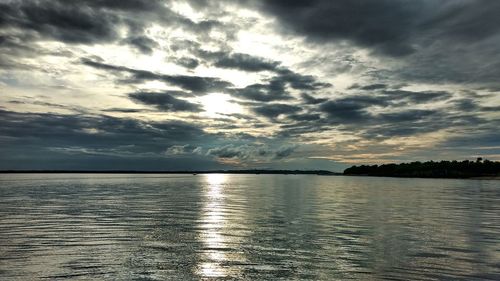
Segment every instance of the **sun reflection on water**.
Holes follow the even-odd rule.
[[[223,208],[224,199],[223,188],[227,179],[227,175],[221,174],[209,174],[205,176],[206,183],[205,200],[201,220],[201,226],[202,230],[200,237],[204,245],[204,248],[202,252],[202,262],[199,267],[199,274],[205,277],[223,277],[227,275],[225,268],[220,264],[227,260],[224,250],[227,242],[225,238],[222,234],[226,220]]]

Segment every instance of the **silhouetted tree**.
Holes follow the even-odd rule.
[[[455,160],[453,161],[447,161],[433,162],[435,161],[419,162],[403,163],[397,164],[369,165],[353,166],[345,170],[343,174],[350,175],[388,176],[401,177],[415,177],[438,178],[464,178],[484,176],[500,176],[500,162],[483,159],[480,156],[475,162],[467,160],[459,162]]]

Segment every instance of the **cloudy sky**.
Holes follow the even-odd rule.
[[[153,169],[157,170],[243,168],[325,169],[340,170],[353,164],[450,159],[472,159],[477,156],[500,161],[500,1],[478,0],[386,0],[238,1],[42,0],[0,0],[0,169]]]

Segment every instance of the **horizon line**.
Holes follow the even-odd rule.
[[[53,169],[47,170],[28,169],[24,170],[0,170],[0,174],[15,173],[91,173],[128,174],[126,173],[133,174],[211,174],[218,173],[241,174],[305,174],[328,175],[342,174],[342,172],[337,172],[326,170],[297,170],[275,169],[232,169],[226,170],[222,169],[214,170],[61,170]]]

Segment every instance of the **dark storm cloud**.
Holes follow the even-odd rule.
[[[470,42],[470,40],[482,40],[498,33],[500,29],[500,20],[498,16],[500,9],[500,4],[495,1],[474,0],[466,1],[435,1],[419,0],[415,1],[401,0],[360,0],[356,1],[346,0],[331,1],[327,0],[321,0],[305,1],[301,0],[291,1],[261,1],[261,9],[277,17],[283,26],[316,42],[347,40],[359,45],[372,48],[394,56],[402,56],[410,54],[416,51],[414,44],[425,44],[423,40],[430,37],[437,40],[452,40],[460,42]]]
[[[0,23],[0,70],[10,70],[9,74],[14,74],[16,70],[27,70],[31,72],[36,71],[47,72],[47,69],[43,65],[39,65],[36,63],[38,57],[48,55],[63,58],[69,58],[75,56],[72,52],[64,48],[52,48],[48,49],[44,48],[44,44],[34,42],[39,36],[31,32],[26,32],[22,33],[16,32],[10,32],[13,30],[2,28]],[[66,87],[63,84],[59,86]],[[3,75],[5,77],[11,75]],[[22,59],[29,59],[27,61]]]
[[[389,113],[383,113],[379,115],[380,118],[391,123],[406,122],[412,122],[424,119],[424,118],[428,118],[439,113],[439,111],[435,110],[425,110],[413,109],[411,110],[406,110],[401,112]]]
[[[428,127],[422,124],[405,124],[403,125],[395,123],[397,124],[387,124],[377,125],[362,129],[360,129],[357,135],[364,139],[375,141],[381,141],[397,137],[407,137],[418,134],[433,132],[442,128],[436,126]]]
[[[158,0],[151,0],[147,1],[139,0],[84,0],[79,2],[88,4],[90,6],[105,8],[115,9],[129,11],[154,11],[158,9],[162,9],[164,1]]]
[[[500,19],[497,14],[500,10],[500,3],[496,1],[480,0],[471,0],[467,1],[441,1],[436,4],[431,2],[431,5],[435,5],[436,10],[431,14],[433,15],[423,22],[420,28],[426,30],[435,30],[438,34],[436,35],[454,39],[457,41],[477,41],[497,34],[500,29]]]
[[[231,55],[220,58],[215,62],[215,66],[225,68],[233,68],[241,70],[253,72],[262,71],[266,70],[271,71],[275,70],[278,65],[278,62],[272,62],[265,60],[261,58],[257,58],[246,54],[235,53],[237,54],[231,54]]]
[[[80,61],[85,65],[98,69],[120,73],[127,73],[132,76],[122,81],[129,83],[137,83],[152,80],[162,81],[169,84],[197,93],[205,93],[209,91],[213,91],[222,90],[228,87],[232,86],[232,84],[217,78],[181,75],[173,75],[159,74],[144,70],[139,70],[121,66],[117,66],[104,63],[84,58]]]
[[[292,154],[296,146],[273,146],[260,144],[266,139],[259,138],[259,143],[248,143],[256,141],[255,137],[245,134],[235,135],[229,140],[226,135],[206,133],[202,128],[194,124],[178,121],[140,121],[135,119],[119,118],[103,115],[72,115],[41,113],[23,113],[0,110],[0,155],[4,161],[0,165],[0,169],[127,169],[147,170],[214,169],[223,167],[216,159],[250,159],[248,161],[282,159],[288,157]]]
[[[275,104],[267,104],[259,106],[252,108],[252,109],[255,113],[272,119],[273,118],[279,117],[281,115],[295,113],[299,111],[301,111],[301,107],[296,106],[287,104],[277,103],[273,103]]]
[[[468,99],[453,99],[452,93],[441,91],[404,91],[396,90],[392,91],[380,90],[371,94],[359,94],[331,100],[304,109],[304,113],[298,114],[294,113],[285,114],[289,122],[281,125],[278,135],[284,137],[298,136],[308,133],[328,131],[333,127],[348,132],[352,132],[363,139],[382,140],[394,137],[407,136],[438,131],[445,129],[474,128],[494,122],[485,115],[491,112],[498,112],[498,106],[487,106],[479,104],[479,96],[476,100]],[[419,109],[414,106],[421,105],[432,105],[432,109]],[[432,103],[441,101],[439,108]]]
[[[239,89],[229,89],[234,96],[250,100],[263,102],[288,100],[293,98],[288,91],[287,87],[297,90],[305,90],[312,91],[330,87],[331,84],[318,81],[317,78],[311,75],[305,75],[297,73],[285,67],[281,66],[279,62],[245,54],[239,53],[233,53],[226,51],[208,51],[199,49],[199,45],[194,45],[187,42],[180,42],[183,44],[188,44],[188,48],[201,59],[212,62],[214,66],[222,68],[230,68],[250,72],[269,71],[275,74],[272,78],[267,79],[262,83],[255,83]]]
[[[389,139],[395,137],[405,137],[418,134],[434,132],[445,129],[452,129],[458,131],[464,130],[465,127],[469,131],[489,123],[490,121],[471,115],[455,114],[446,113],[441,110],[419,110],[415,109],[402,112],[388,113],[377,116],[375,122],[367,126],[361,126],[359,136],[368,139],[375,139],[380,140]]]
[[[147,111],[143,109],[125,108],[109,108],[101,111],[106,112],[124,113],[136,113],[143,112]]]
[[[463,148],[469,151],[475,148],[480,148],[484,150],[490,151],[494,154],[498,154],[499,150],[498,145],[498,141],[500,138],[500,133],[497,128],[500,126],[500,120],[496,120],[490,124],[485,125],[478,127],[474,134],[465,134],[454,136],[447,140],[443,145],[445,147],[452,147]]]
[[[23,44],[23,39],[33,38],[32,37],[28,35],[20,36],[15,36],[7,34],[3,34],[1,35],[0,36],[0,47],[5,51],[9,51],[12,55],[16,52],[25,52],[29,51],[31,52],[35,50],[30,46]]]
[[[293,115],[289,115],[288,118],[295,121],[315,121],[320,119],[322,115],[318,114],[291,114]]]
[[[348,0],[332,1],[327,0],[299,1],[263,1],[257,6],[253,0],[245,3],[277,18],[283,30],[302,35],[311,43],[318,46],[330,42],[350,42],[357,46],[370,49],[373,54],[383,54],[398,58],[401,63],[393,69],[376,69],[369,74],[378,77],[391,77],[400,81],[425,82],[438,83],[489,83],[491,88],[498,84],[500,73],[500,56],[497,50],[500,43],[500,2],[480,0],[457,1],[399,0],[384,0],[378,1],[366,0],[352,1]],[[365,90],[382,90],[382,84],[374,84],[361,87]]]
[[[289,69],[281,68],[276,71],[279,75],[274,77],[272,81],[283,84],[287,83],[291,88],[298,90],[316,90],[333,86],[329,83],[321,82],[317,81],[315,77],[311,75],[305,75],[299,74]]]
[[[0,110],[0,157],[4,160],[0,165],[1,169],[27,169],[31,168],[42,169],[115,169],[162,170],[191,169],[213,167],[222,167],[217,163],[207,158],[194,155],[172,160],[164,154],[166,149],[175,145],[183,145],[187,143],[194,145],[207,144],[217,141],[217,136],[206,133],[202,128],[186,122],[176,121],[151,122],[125,118],[118,118],[102,115],[75,115],[22,113]]]
[[[172,121],[164,122],[143,122],[132,119],[109,117],[111,116],[73,115],[23,113],[0,111],[1,123],[0,133],[10,145],[34,145],[42,147],[55,146],[75,146],[98,147],[102,148],[133,144],[145,150],[155,151],[170,143],[174,144],[179,141],[194,141],[208,135],[202,129],[189,123]]]
[[[385,90],[386,86],[368,87],[375,90],[364,90],[360,85],[358,94],[336,99],[315,98],[305,93],[300,94],[306,105],[302,107],[285,105],[283,108],[272,104],[260,105],[253,105],[252,110],[257,114],[273,119],[280,116],[287,117],[281,122],[279,136],[286,137],[301,135],[307,133],[322,132],[338,126],[350,132],[365,132],[365,136],[369,138],[376,136],[381,138],[435,131],[448,127],[469,126],[475,122],[481,123],[483,120],[469,116],[450,114],[441,111],[454,112],[457,106],[448,102],[454,97],[451,93],[443,91],[421,91]],[[447,106],[446,109],[427,110],[415,109],[416,105],[433,103],[439,101],[444,101],[443,106]],[[488,109],[480,108],[485,113]]]
[[[95,61],[91,59],[86,58],[82,58],[81,61],[82,64],[93,67],[93,68],[111,71],[124,72],[129,72],[134,73],[136,70],[129,68],[121,66],[117,66],[109,64],[104,63],[100,61]],[[145,71],[143,72],[147,72],[149,71]],[[143,71],[138,71],[141,72]]]
[[[357,95],[328,101],[319,105],[319,110],[327,114],[330,120],[334,122],[344,123],[363,122],[373,117],[368,111],[369,108],[373,106],[386,107],[396,100],[394,99],[390,99],[384,96],[370,95]]]
[[[350,42],[354,45],[371,50],[373,55],[383,54],[399,59],[400,65],[387,69],[376,69],[369,74],[376,77],[390,77],[404,82],[408,81],[440,84],[455,83],[467,84],[472,83],[488,83],[490,87],[498,87],[498,78],[500,74],[500,56],[498,49],[500,42],[500,2],[483,0],[452,1],[412,0],[361,0],[353,1],[349,0],[331,1],[327,0],[299,1],[263,1],[257,6],[262,11],[276,17],[284,30],[299,34],[308,39],[312,44],[319,45],[330,42]]]
[[[157,42],[145,36],[137,36],[135,37],[131,37],[124,40],[124,42],[129,44],[144,54],[151,54],[155,48],[159,46]]]
[[[423,12],[426,8],[424,1],[394,1],[384,0],[376,1],[366,0],[360,1],[342,0],[338,1],[320,0],[306,1],[299,0],[295,1],[263,1],[263,10],[276,16],[284,26],[315,41],[350,40],[363,46],[377,47],[392,55],[405,55],[414,51],[407,41],[413,31],[416,27]]]
[[[328,100],[324,98],[316,98],[306,93],[301,93],[301,97],[306,104],[317,104],[322,103]]]
[[[348,100],[338,100],[334,101],[329,101],[324,103],[320,105],[319,110],[327,114],[330,119],[335,120],[341,123],[347,123],[360,121],[366,119],[371,116],[365,111],[366,105],[361,104],[354,101]]]
[[[378,83],[378,84],[365,85],[365,86],[360,87],[360,89],[365,90],[375,90],[384,89],[388,86],[387,85]]]
[[[298,122],[291,123],[285,124],[280,125],[280,129],[276,136],[284,138],[289,138],[304,137],[304,134],[310,133],[314,133],[330,131],[335,125],[330,124],[329,120],[319,116],[317,116],[321,118],[314,120],[297,120]],[[315,140],[316,137],[312,137],[311,140]]]
[[[500,112],[500,106],[485,106],[481,107],[481,110],[484,111],[496,112],[496,113]]]
[[[317,81],[316,77],[309,75],[302,75],[281,67],[274,70],[276,75],[264,81],[264,83],[257,83],[249,85],[243,88],[235,89],[231,89],[230,92],[236,97],[243,98],[249,100],[264,102],[289,100],[293,98],[287,89],[289,87],[298,90],[304,90],[313,91],[330,87],[332,84]]]
[[[215,28],[219,28],[229,34],[234,28],[225,25],[216,20],[204,20],[195,22],[171,10],[167,5],[168,1],[153,0],[149,1],[129,0],[117,1],[85,0],[79,1],[45,0],[33,1],[27,0],[0,2],[0,29],[9,30],[19,30],[24,33],[33,35],[29,40],[25,40],[24,43],[50,38],[60,42],[68,43],[89,44],[114,42],[120,39],[120,34],[124,27],[128,34],[128,38],[121,40],[145,54],[150,54],[154,48],[159,47],[153,40],[144,35],[144,30],[153,23],[157,23],[165,27],[177,27],[200,36],[206,36],[207,32]]]
[[[244,88],[236,89],[232,90],[232,94],[237,97],[243,98],[249,100],[263,102],[273,101],[288,100],[294,98],[286,90],[284,85],[281,83],[271,81],[266,84],[258,83],[249,85]]]
[[[193,58],[185,57],[181,57],[179,58],[174,58],[173,61],[177,64],[187,68],[192,69],[196,68],[200,63],[199,60]]]
[[[235,53],[220,51],[216,52],[201,50],[197,50],[196,53],[199,57],[213,62],[213,65],[222,68],[230,68],[245,71],[251,72],[268,71],[276,71],[279,65],[279,62],[271,61],[263,58],[241,53]]]
[[[51,38],[65,42],[72,43],[88,43],[116,40],[117,36],[115,25],[119,22],[119,18],[115,15],[109,13],[97,11],[85,4],[81,5],[70,4],[61,1],[10,1],[7,3],[0,3],[0,27],[14,27],[36,32],[41,36]]]
[[[473,100],[471,99],[462,99],[454,101],[454,103],[457,109],[463,111],[468,112],[477,110],[481,107]]]
[[[467,98],[463,98],[461,99],[455,100],[451,103],[457,108],[455,109],[466,112],[474,112],[478,113],[483,112],[500,112],[500,106],[488,106],[480,105],[478,101],[476,100],[471,99]]]
[[[408,58],[402,65],[391,70],[383,71],[378,71],[385,76],[404,81],[409,81],[414,83],[447,84],[472,84],[481,85],[481,87],[498,88],[499,83],[497,78],[500,76],[500,53],[497,51],[500,44],[500,36],[477,42],[473,41],[467,43],[463,42],[437,42],[426,48],[422,48],[419,52]]]
[[[165,82],[196,93],[205,93],[209,91],[215,91],[222,90],[232,85],[231,83],[224,81],[218,78],[208,77],[193,76],[183,75],[174,75],[156,74],[151,72],[134,70],[132,72],[135,78],[131,81],[138,81],[157,80]]]
[[[395,90],[393,91],[383,91],[376,93],[355,95],[343,98],[328,101],[323,103],[319,106],[319,110],[327,114],[331,120],[348,123],[353,122],[365,122],[366,120],[375,118],[369,112],[368,108],[375,106],[386,108],[390,107],[395,108],[405,105],[413,106],[419,104],[423,104],[438,101],[443,101],[451,98],[453,94],[443,91],[432,92],[426,91],[417,92],[411,91]],[[406,111],[405,115],[398,116],[402,118],[418,113],[420,111]],[[390,113],[387,118],[391,119]]]
[[[446,100],[451,98],[454,96],[450,93],[445,91],[433,91],[435,92],[427,91],[419,91],[421,92],[398,90],[392,91],[384,91],[381,97],[392,100],[405,100],[412,104],[418,104],[439,101]]]
[[[18,60],[18,58],[23,57],[27,57],[31,58],[39,55],[40,50],[34,46],[23,43],[30,40],[34,37],[30,35],[19,35],[15,36],[7,34],[0,34],[0,67],[3,69],[33,69],[33,68]]]
[[[147,105],[151,105],[163,111],[169,111],[174,112],[183,111],[198,112],[202,111],[200,104],[196,104],[174,97],[168,93],[139,92],[134,93],[130,93],[128,96],[134,100]]]
[[[201,45],[199,42],[182,38],[173,38],[170,43],[170,47],[169,48],[173,51],[177,52],[178,51],[187,50],[199,56],[199,52]]]

